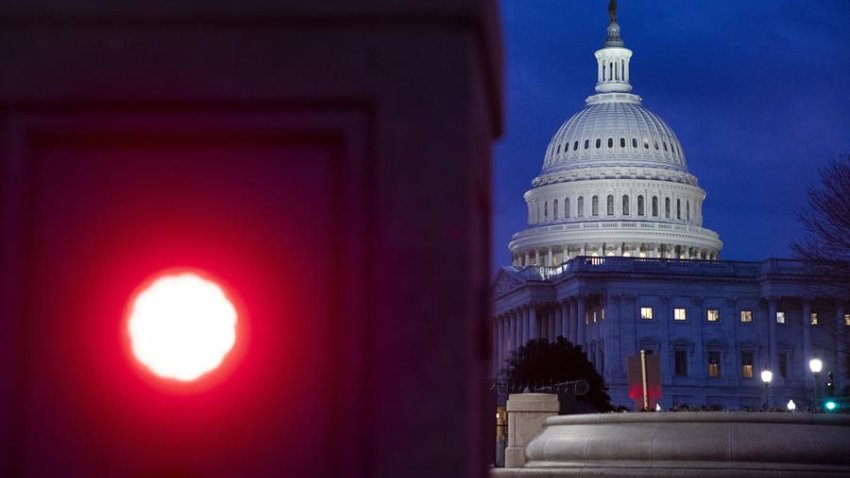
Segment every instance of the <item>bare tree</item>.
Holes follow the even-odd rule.
[[[829,163],[820,173],[820,185],[809,187],[808,194],[808,205],[798,216],[805,229],[804,237],[793,242],[791,246],[797,257],[810,262],[816,272],[815,276],[821,278],[835,288],[839,288],[843,293],[850,293],[850,155],[846,155]]]

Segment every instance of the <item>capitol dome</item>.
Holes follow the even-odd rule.
[[[671,128],[658,116],[643,106],[641,98],[631,92],[629,65],[633,52],[625,47],[617,22],[613,19],[608,27],[608,36],[603,47],[595,53],[598,65],[597,94],[587,97],[585,108],[570,117],[556,132],[547,148],[541,173],[532,182],[532,189],[525,193],[529,228],[514,235],[509,246],[515,266],[543,265],[556,266],[576,256],[621,256],[690,259],[717,259],[722,245],[716,232],[702,227],[702,205],[705,195],[696,178],[689,172],[681,143]]]

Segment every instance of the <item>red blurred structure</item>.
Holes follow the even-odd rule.
[[[490,451],[484,375],[488,362],[486,315],[489,266],[490,144],[501,128],[500,42],[494,2],[327,2],[145,2],[126,7],[111,3],[10,0],[0,6],[2,38],[0,224],[0,476],[229,476],[484,476]],[[150,274],[174,267],[206,270],[237,296],[242,329],[234,360],[196,384],[165,385],[145,374],[127,356],[121,326],[128,298]]]

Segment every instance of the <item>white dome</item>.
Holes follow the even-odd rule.
[[[687,172],[685,157],[678,139],[672,130],[663,120],[636,101],[629,99],[636,95],[607,94],[594,97],[592,102],[565,122],[553,137],[547,150],[543,167],[543,174],[570,168],[635,165],[677,170]],[[600,97],[610,97],[605,101],[600,101]]]

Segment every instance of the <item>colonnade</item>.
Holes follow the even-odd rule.
[[[699,260],[717,260],[719,256],[717,251],[701,248],[671,244],[644,244],[634,245],[622,243],[612,244],[592,244],[553,246],[514,252],[512,256],[512,264],[517,267],[534,266],[557,266],[579,256],[601,257],[601,256],[680,259]]]
[[[505,366],[511,352],[531,340],[543,338],[551,341],[561,335],[571,342],[584,348],[586,339],[586,310],[587,296],[581,295],[553,302],[525,304],[507,311],[495,317],[493,321],[494,356],[493,372],[496,377]]]

